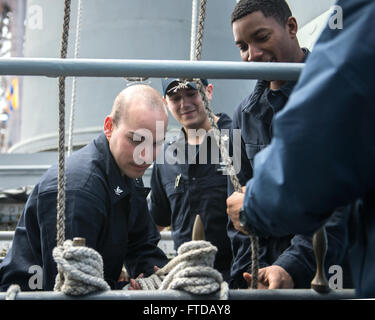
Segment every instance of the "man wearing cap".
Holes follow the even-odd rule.
[[[177,79],[162,79],[162,86],[164,98],[169,110],[182,127],[178,136],[165,143],[164,148],[154,164],[151,182],[151,191],[150,212],[155,222],[160,230],[167,226],[171,226],[175,249],[185,242],[191,241],[193,225],[197,215],[199,214],[203,222],[206,240],[210,242],[218,248],[214,267],[223,274],[224,280],[228,279],[232,256],[229,238],[226,233],[227,218],[226,211],[227,179],[220,164],[221,159],[217,145],[212,135],[208,133],[211,126],[195,82],[188,82]],[[229,130],[231,126],[231,120],[228,115],[223,113],[215,115],[215,120],[220,130]],[[206,96],[210,102],[213,94],[213,85],[202,79]]]

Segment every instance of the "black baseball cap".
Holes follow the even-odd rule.
[[[166,96],[167,92],[172,89],[180,83],[186,83],[186,85],[196,90],[197,90],[197,87],[195,82],[194,81],[190,82],[185,82],[184,80],[177,78],[165,78],[161,79],[162,84],[163,96]],[[207,87],[208,83],[207,79],[199,79],[201,80],[203,85]]]

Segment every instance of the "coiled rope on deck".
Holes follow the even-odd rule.
[[[228,284],[224,282],[221,273],[213,268],[217,248],[207,241],[190,241],[181,245],[177,252],[179,254],[166,265],[147,278],[138,278],[134,280],[140,285],[143,290],[182,290],[193,294],[202,295],[206,295],[211,294],[220,290],[220,300],[227,300],[229,291]]]
[[[104,281],[103,262],[101,255],[96,251],[94,249],[82,246],[74,246],[72,240],[65,240],[63,247],[55,247],[53,250],[53,257],[59,267],[62,276],[57,276],[54,291],[61,291],[69,295],[82,295],[101,290],[110,290],[109,285]]]

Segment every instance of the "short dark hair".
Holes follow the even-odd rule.
[[[257,11],[261,11],[265,17],[273,17],[277,21],[284,27],[287,22],[288,18],[293,15],[290,9],[285,0],[240,0],[236,5],[232,13],[231,18],[231,24],[240,19],[252,13]]]

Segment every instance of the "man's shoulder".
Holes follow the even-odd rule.
[[[239,105],[235,108],[233,116],[233,127],[239,126],[241,123],[241,119],[246,116],[252,114],[248,111],[250,111],[252,107],[256,104],[255,98],[256,94],[255,89],[254,90],[242,100]]]
[[[217,124],[219,128],[220,129],[230,129],[232,126],[232,119],[225,113],[221,113],[216,115],[220,118],[219,119]]]
[[[269,81],[261,80],[257,80],[256,84],[250,94],[248,95],[241,101],[240,106],[242,106],[242,110],[246,109],[257,103],[257,100],[258,102],[260,96],[262,96],[266,89],[267,87],[268,89],[270,84]]]
[[[175,152],[177,152],[177,149],[181,148],[180,144],[177,143],[182,143],[185,145],[184,137],[178,136],[180,135],[176,135],[169,138],[169,139],[164,142],[163,148],[163,152],[160,152],[156,160],[153,165],[156,168],[160,168],[164,167],[166,163],[165,161],[166,157],[173,157],[175,156]]]
[[[66,160],[65,178],[66,182],[66,190],[93,190],[98,188],[98,185],[105,181],[105,172],[103,164],[104,161],[103,156],[93,150],[91,143],[90,144],[75,152],[69,157]],[[39,181],[39,193],[56,191],[58,183],[57,181],[60,168],[55,164],[48,169]]]

